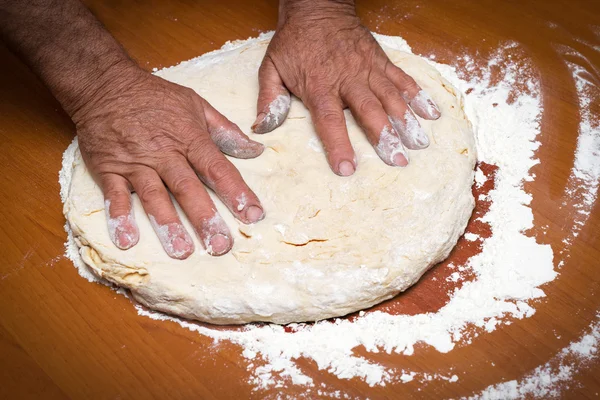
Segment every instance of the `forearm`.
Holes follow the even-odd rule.
[[[356,17],[355,4],[355,0],[279,0],[279,10],[278,25],[280,26],[290,18],[298,17],[309,20],[319,20],[341,15]]]
[[[123,49],[86,7],[77,0],[0,0],[0,33],[5,42],[29,65],[48,87],[69,115],[73,116],[81,106],[95,95],[108,82],[115,79],[121,72],[135,67],[135,63],[129,58]]]

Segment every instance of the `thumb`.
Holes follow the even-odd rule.
[[[223,153],[233,157],[244,159],[257,157],[263,152],[264,146],[260,143],[252,140],[240,130],[240,128],[215,109],[209,103],[205,102],[203,109],[206,119],[209,133],[213,141]]]
[[[259,92],[257,104],[257,118],[252,127],[253,132],[258,133],[266,133],[272,131],[283,123],[289,111],[291,101],[289,92],[285,87],[274,64],[267,54],[263,60],[258,72],[259,84]]]

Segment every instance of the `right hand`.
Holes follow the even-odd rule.
[[[415,115],[428,120],[440,118],[440,111],[427,93],[420,88],[413,78],[392,63],[368,29],[361,24],[355,12],[353,1],[306,0],[282,1],[278,28],[269,44],[259,71],[260,87],[257,106],[258,116],[252,128],[256,133],[266,133],[278,127],[286,118],[290,104],[290,92],[301,99],[310,112],[317,133],[321,140],[332,171],[341,176],[353,175],[357,167],[357,159],[349,138],[343,109],[347,107],[362,128],[378,156],[388,165],[403,167],[409,163],[409,155],[406,149],[419,150],[429,147],[429,139]]]
[[[264,149],[263,145],[248,138],[241,130],[190,89],[167,81],[134,67],[120,72],[119,77],[93,95],[91,99],[82,102],[73,114],[83,158],[88,168],[98,181],[104,193],[109,234],[115,245],[122,249],[129,249],[139,241],[139,231],[132,213],[131,190],[137,193],[163,247],[170,257],[185,260],[194,250],[193,240],[183,225],[169,196],[168,188],[184,211],[208,253],[212,255],[223,255],[231,249],[233,241],[230,231],[217,211],[202,182],[214,191],[237,219],[245,223],[254,223],[264,218],[264,212],[258,198],[246,184],[237,170],[222,153],[239,158],[253,158],[259,156]]]

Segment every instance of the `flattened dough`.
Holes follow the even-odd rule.
[[[183,261],[171,259],[164,252],[137,197],[133,196],[135,216],[141,232],[139,244],[128,250],[119,250],[111,241],[107,231],[102,193],[86,169],[76,144],[70,147],[75,157],[69,191],[64,210],[84,261],[96,275],[130,290],[136,300],[150,308],[192,319],[218,324],[235,324],[257,321],[281,323],[318,320],[347,314],[373,305],[394,296],[415,283],[427,269],[446,258],[465,228],[474,206],[471,188],[476,157],[472,128],[465,115],[460,94],[426,61],[414,55],[384,48],[391,60],[409,74],[431,95],[442,111],[442,117],[436,121],[419,120],[432,142],[427,150],[409,151],[410,163],[407,168],[389,167],[381,161],[347,110],[346,114],[349,134],[357,155],[358,169],[351,178],[338,177],[331,172],[307,110],[298,99],[293,99],[288,119],[273,133],[249,136],[267,146],[260,158],[249,160],[230,159],[262,201],[267,217],[256,225],[245,225],[234,219],[224,205],[213,195],[213,199],[234,235],[235,244],[231,253],[221,257],[210,257],[195,236],[195,253]],[[159,72],[161,77],[192,88],[246,132],[256,117],[257,71],[268,44],[267,40],[250,42],[227,51],[215,52]],[[178,208],[187,230],[193,232],[192,227]]]

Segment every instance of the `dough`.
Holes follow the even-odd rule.
[[[136,220],[140,229],[140,242],[126,252],[113,245],[107,231],[102,193],[88,172],[75,144],[70,150],[75,152],[70,187],[64,210],[83,259],[96,275],[130,290],[134,298],[147,307],[187,318],[218,324],[236,324],[254,321],[269,321],[282,324],[299,321],[311,321],[344,315],[373,305],[390,298],[412,285],[431,267],[446,258],[465,228],[474,206],[471,188],[476,157],[472,128],[463,111],[462,96],[424,60],[414,55],[384,48],[391,60],[414,78],[432,97],[443,113],[438,121],[419,120],[432,142],[427,150],[409,151],[410,165],[405,168],[387,166],[381,161],[348,111],[346,115],[349,133],[357,155],[358,169],[351,178],[338,177],[330,171],[307,110],[298,99],[293,99],[289,116],[283,125],[272,133],[249,136],[267,146],[258,159],[242,160],[230,158],[262,202],[267,218],[254,225],[245,225],[236,220],[214,194],[213,198],[234,236],[235,243],[231,252],[221,257],[210,257],[195,236],[195,253],[183,261],[170,259],[163,250],[137,197],[133,196]],[[159,76],[192,88],[246,132],[256,117],[257,71],[269,41],[255,41],[228,50],[216,52],[159,72]],[[178,208],[188,232],[194,231]]]

